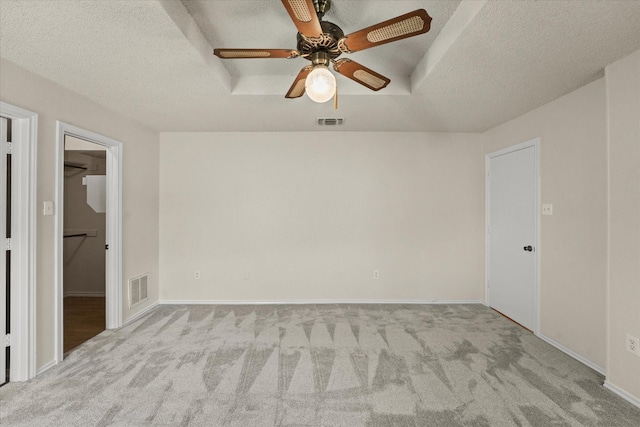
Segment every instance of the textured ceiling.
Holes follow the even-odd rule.
[[[414,1],[383,1],[371,2],[336,0],[322,19],[336,24],[347,34],[413,10],[428,7],[428,13],[437,17],[428,34],[348,55],[352,59],[387,76],[409,76],[460,2],[456,1],[436,2]],[[297,30],[285,9],[276,2],[232,1],[182,0],[209,43],[215,47],[246,48],[273,48],[296,49],[296,38]],[[302,67],[310,63],[302,58],[295,60],[229,60],[222,62],[232,76],[271,75],[295,76]]]
[[[338,75],[340,99],[337,112],[331,103],[315,104],[306,97],[290,100],[283,98],[300,68],[308,63],[305,59],[271,59],[221,60],[212,55],[213,48],[295,48],[296,30],[280,1],[152,0],[0,0],[0,56],[114,110],[127,115],[159,131],[304,131],[333,129],[351,131],[483,131],[533,109],[602,76],[604,66],[640,48],[640,1],[356,1],[336,0],[325,17],[348,33],[421,7],[433,17],[430,33],[353,54],[349,57],[391,79],[391,85],[379,92],[372,92]],[[316,125],[317,117],[344,117],[344,125],[330,129]]]

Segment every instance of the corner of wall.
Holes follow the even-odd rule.
[[[640,176],[640,89],[640,49],[630,55],[607,66],[605,70],[607,97],[608,221],[607,315],[608,319],[607,340],[607,384],[608,388],[640,407],[640,357],[626,350],[626,335],[640,337],[640,271],[637,266],[640,261],[640,197],[637,188]]]

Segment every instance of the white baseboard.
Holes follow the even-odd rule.
[[[57,364],[56,360],[54,359],[45,364],[36,371],[36,376],[37,376],[43,373]]]
[[[63,295],[64,298],[71,297],[105,297],[106,293],[103,291],[101,292],[65,292]]]
[[[124,321],[122,327],[126,326],[129,324],[134,322],[139,319],[145,315],[160,304],[160,302],[156,302],[154,303],[135,314]]]
[[[313,300],[161,300],[158,304],[167,305],[192,305],[196,304],[207,305],[265,305],[269,304],[278,305],[327,304],[413,304],[417,305],[440,304],[484,304],[479,300],[386,300],[371,300],[349,299],[315,299]]]
[[[568,348],[554,340],[542,334],[538,334],[537,336],[544,341],[577,360],[587,366],[599,373],[606,376],[606,369],[598,364],[583,356]]]
[[[626,400],[640,409],[640,399],[630,394],[624,390],[618,387],[607,381],[604,382],[604,387]]]

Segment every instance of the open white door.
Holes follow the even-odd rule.
[[[538,267],[537,254],[538,238],[538,140],[534,140],[487,155],[487,258],[487,296],[489,306],[534,332],[537,332],[537,275]]]
[[[11,170],[9,176],[4,166],[0,168],[6,180],[10,177],[11,191],[4,203],[9,204],[8,208],[11,213],[10,230],[6,230],[1,240],[4,246],[0,248],[6,263],[5,267],[10,270],[10,293],[7,297],[10,308],[10,382],[27,381],[35,376],[35,298],[36,252],[35,247],[36,211],[36,151],[38,120],[37,114],[0,101],[0,115],[10,121],[11,157]],[[11,238],[10,246],[11,250],[10,259],[6,258],[7,233]],[[4,154],[8,148],[2,144]]]
[[[8,120],[4,118],[0,118],[0,223],[0,385],[8,381],[6,377],[7,365],[6,355],[7,341],[7,332],[6,328],[7,310],[9,305],[7,299],[7,288],[9,284],[7,278],[7,253],[9,249],[7,246],[7,202],[7,184],[8,158],[7,154],[8,142]]]

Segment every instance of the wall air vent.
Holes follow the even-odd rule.
[[[129,280],[129,306],[130,308],[134,306],[147,299],[148,272],[144,274],[133,278]]]
[[[334,126],[335,125],[342,125],[344,120],[343,118],[320,118],[317,120],[317,124],[320,125]]]

